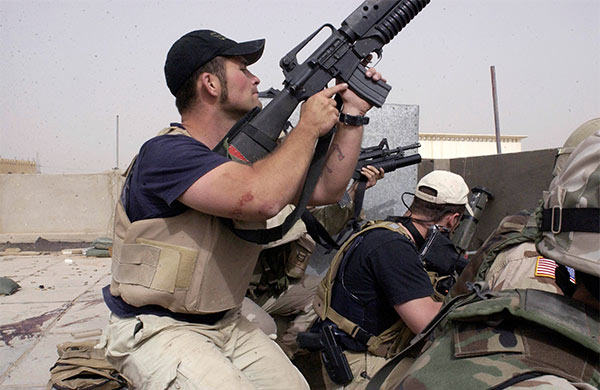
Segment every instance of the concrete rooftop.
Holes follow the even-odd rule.
[[[49,370],[59,358],[55,347],[62,342],[98,339],[108,321],[109,311],[102,299],[101,288],[110,283],[111,259],[72,254],[65,254],[61,252],[22,252],[18,254],[0,252],[0,277],[7,277],[18,283],[22,287],[10,296],[0,296],[0,390],[45,390],[50,377]],[[324,390],[318,353],[314,352],[296,357],[294,362],[306,378],[313,390]]]
[[[37,390],[45,389],[50,376],[48,371],[57,360],[56,345],[68,341],[75,341],[97,338],[108,321],[109,312],[102,299],[101,290],[110,280],[110,258],[87,257],[78,254],[42,253],[0,254],[0,276],[8,277],[19,284],[21,288],[10,296],[0,296],[0,390]]]

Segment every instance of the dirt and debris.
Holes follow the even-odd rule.
[[[36,241],[32,243],[12,243],[8,241],[0,244],[0,251],[6,252],[9,247],[12,251],[19,250],[19,252],[27,251],[30,252],[53,252],[60,251],[64,249],[90,247],[92,243],[80,241],[76,242],[62,241],[50,241],[38,236]]]

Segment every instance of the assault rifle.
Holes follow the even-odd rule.
[[[361,169],[366,166],[370,165],[376,168],[383,168],[386,173],[391,172],[399,168],[420,163],[422,159],[419,153],[405,156],[405,151],[418,148],[421,146],[418,142],[407,146],[403,146],[390,150],[388,143],[387,138],[383,138],[377,146],[362,148],[359,157],[355,170],[353,174],[352,178],[356,180],[366,180],[365,176],[361,174]]]
[[[350,220],[346,222],[346,227],[338,234],[336,239],[333,239],[319,221],[308,213],[302,215],[303,220],[311,237],[320,245],[328,250],[337,249],[349,231],[355,232],[359,230],[359,219],[362,208],[366,188],[367,178],[361,174],[361,169],[366,166],[370,165],[376,168],[383,168],[386,173],[392,172],[399,168],[417,164],[421,162],[422,158],[418,153],[407,156],[404,155],[407,150],[415,149],[421,147],[419,142],[393,149],[389,148],[387,138],[383,138],[378,145],[364,148],[362,148],[352,178],[358,182],[354,195],[354,212]],[[352,200],[346,191],[340,203],[347,204]]]
[[[383,168],[386,174],[400,168],[420,163],[422,159],[420,154],[416,153],[405,157],[405,151],[421,147],[419,142],[405,146],[401,146],[394,149],[390,149],[386,138],[383,138],[377,146],[362,148],[360,153],[358,162],[352,177],[359,182],[354,195],[354,216],[348,221],[346,229],[339,234],[337,238],[337,242],[341,242],[342,238],[350,231],[355,232],[359,230],[358,222],[363,203],[366,186],[367,178],[361,174],[361,169],[366,166],[370,165],[376,168]]]
[[[366,0],[343,21],[340,28],[336,29],[330,24],[323,25],[283,57],[280,62],[285,78],[283,83],[284,87],[262,111],[257,107],[252,110],[234,126],[214,149],[221,154],[243,161],[253,163],[266,155],[276,148],[278,138],[288,119],[299,103],[325,88],[332,79],[338,79],[349,84],[350,89],[377,108],[382,106],[391,88],[388,84],[380,80],[376,82],[366,77],[364,63],[370,59],[371,52],[381,57],[383,46],[390,42],[431,0]],[[295,211],[287,217],[285,222],[276,228],[259,231],[233,229],[237,235],[247,240],[263,244],[280,238],[290,228],[305,209],[324,164],[328,148],[334,131],[319,139],[301,196]],[[298,63],[297,54],[324,29],[329,29],[332,34],[302,63]]]

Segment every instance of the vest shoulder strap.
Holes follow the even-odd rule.
[[[166,134],[171,135],[184,135],[190,137],[192,137],[187,130],[183,128],[178,126],[172,125],[172,126],[165,128],[158,132],[157,136],[166,135]]]
[[[499,241],[495,242],[492,246],[488,248],[488,252],[484,256],[483,261],[479,269],[476,280],[484,280],[485,276],[499,253],[506,248],[526,242],[534,242],[540,231],[537,224],[537,214],[534,212],[529,218],[524,225],[519,226],[519,225],[514,226],[513,230],[510,230],[510,226],[500,226],[503,232]]]

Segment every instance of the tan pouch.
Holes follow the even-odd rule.
[[[86,341],[67,342],[57,345],[57,350],[59,357],[56,363],[50,369],[50,379],[47,385],[48,390],[54,389],[65,390],[89,390],[94,389],[107,390],[128,389],[128,383],[126,379],[118,373],[106,359],[104,353],[106,349],[95,349],[94,346],[98,344],[99,340],[84,340]]]
[[[300,279],[304,274],[316,245],[314,240],[307,233],[291,243],[291,252],[286,263],[286,272],[287,276]]]

